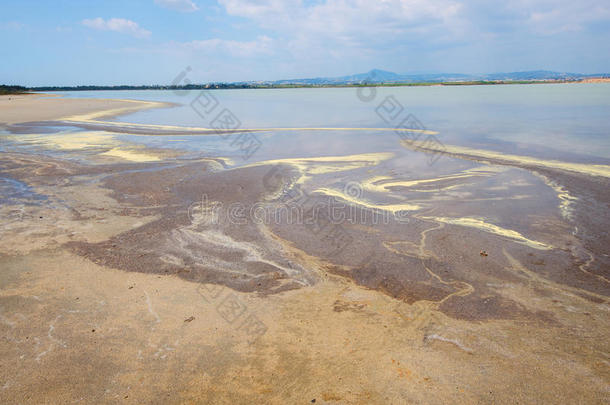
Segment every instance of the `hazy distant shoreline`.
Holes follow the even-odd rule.
[[[181,86],[167,86],[161,85],[139,86],[126,85],[108,86],[85,85],[81,86],[43,86],[35,87],[13,86],[0,86],[0,94],[22,94],[30,92],[68,91],[143,90],[205,90],[228,89],[274,89],[297,88],[343,88],[366,87],[420,87],[443,86],[469,86],[492,85],[541,84],[559,84],[598,83],[610,83],[610,77],[592,77],[591,78],[563,80],[552,79],[530,80],[482,80],[435,82],[407,82],[403,83],[389,82],[361,83],[323,84],[307,84],[303,83],[285,84],[229,83],[213,83],[196,85],[192,84]]]

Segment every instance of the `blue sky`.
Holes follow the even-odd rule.
[[[187,66],[191,66],[190,80],[194,82],[283,79],[354,74],[378,68],[401,73],[426,72],[483,73],[544,69],[584,73],[610,72],[610,1],[606,0],[327,0],[115,0],[99,1],[55,0],[51,1],[2,0],[0,4],[0,83],[29,85],[130,84],[168,84]]]

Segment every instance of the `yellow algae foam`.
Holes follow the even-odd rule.
[[[166,105],[162,103],[148,102],[143,101],[141,106],[125,107],[66,117],[59,120],[76,123],[85,123],[101,125],[108,127],[116,127],[125,130],[132,128],[156,131],[161,131],[200,132],[192,134],[181,134],[188,136],[215,135],[230,132],[279,132],[284,131],[288,132],[301,131],[365,131],[388,132],[400,132],[419,133],[435,135],[439,132],[428,130],[421,130],[405,128],[390,128],[346,127],[281,127],[259,128],[237,128],[224,130],[206,127],[197,127],[136,123],[96,120],[96,118],[124,114],[128,112],[144,109],[162,107]],[[163,134],[147,134],[147,136],[161,136],[176,135],[171,133]],[[133,100],[113,100],[116,101],[125,101],[138,102]]]
[[[391,191],[390,188],[395,187],[413,188],[413,187],[450,180],[462,179],[476,177],[488,177],[499,172],[505,171],[507,169],[497,166],[487,166],[483,167],[477,167],[465,170],[455,174],[429,178],[410,180],[397,180],[389,176],[377,176],[363,181],[362,188],[369,191],[381,193]],[[453,189],[461,186],[464,184],[458,184],[439,188],[431,191],[446,190]],[[419,191],[430,191],[428,190],[416,190]]]
[[[421,209],[421,206],[414,204],[388,204],[390,205],[375,204],[365,200],[348,195],[341,191],[329,188],[321,188],[314,190],[314,192],[323,194],[343,200],[350,204],[376,210],[385,211],[393,213],[404,211],[415,211]]]
[[[560,201],[559,208],[561,214],[564,219],[571,220],[573,219],[572,215],[573,211],[573,203],[578,200],[578,198],[570,194],[568,190],[541,174],[536,173],[545,183],[545,184],[554,190],[557,196]]]
[[[401,255],[422,259],[425,259],[429,257],[433,257],[433,254],[430,252],[424,252],[420,244],[409,241],[385,241],[381,244],[388,250],[394,253]]]
[[[517,165],[531,165],[568,171],[594,176],[610,177],[610,165],[592,164],[573,163],[554,160],[546,160],[528,156],[505,154],[498,152],[451,145],[446,145],[442,148],[426,147],[419,147],[403,141],[400,143],[405,147],[411,149],[437,152],[469,158],[477,160],[484,159],[491,159],[500,162],[504,162]]]
[[[479,229],[483,231],[511,239],[518,243],[523,244],[538,250],[549,250],[553,248],[553,246],[526,238],[518,232],[513,230],[503,228],[493,224],[485,222],[482,218],[468,217],[457,218],[439,217],[417,217],[423,220],[430,220],[441,223],[456,225]]]
[[[102,156],[108,156],[120,158],[134,162],[145,162],[160,161],[159,157],[136,150],[120,146],[123,144],[116,139],[116,134],[110,132],[98,131],[87,131],[89,132],[60,133],[48,135],[26,135],[20,139],[40,145],[45,147],[66,150],[77,150],[98,149],[103,148],[105,149],[112,148],[104,152],[98,154]]]
[[[274,164],[287,164],[305,168],[312,166],[319,165],[319,163],[335,163],[340,164],[345,163],[349,163],[350,168],[356,168],[376,165],[385,160],[392,158],[394,154],[390,152],[381,152],[377,153],[369,153],[352,155],[334,156],[311,157],[303,158],[291,158],[271,160],[256,162],[247,166],[256,166]],[[335,170],[330,170],[335,167],[330,165],[328,167],[330,171],[337,171]]]
[[[364,181],[362,185],[364,189],[376,192],[383,192],[390,191],[389,188],[396,187],[412,188],[416,186],[448,180],[468,178],[475,176],[471,174],[456,174],[458,175],[453,175],[435,178],[412,180],[394,180],[393,178],[386,176],[377,176]]]
[[[105,156],[117,157],[126,160],[134,162],[147,162],[158,161],[161,159],[156,156],[136,151],[117,147],[105,152],[99,154]]]
[[[159,102],[122,99],[99,99],[104,101],[117,102],[132,103],[135,105],[116,108],[104,109],[89,113],[73,115],[60,118],[59,121],[82,122],[93,122],[107,124],[113,124],[113,122],[97,121],[93,121],[97,118],[108,116],[114,116],[146,109],[168,107],[170,104]]]
[[[253,163],[242,167],[250,167],[281,164],[289,165],[297,169],[300,174],[300,178],[296,181],[299,185],[312,175],[338,172],[373,166],[377,165],[383,161],[391,159],[395,154],[388,152],[380,152],[378,153],[372,153],[351,155],[302,158],[293,158],[270,160]]]
[[[153,131],[160,131],[203,132],[207,132],[211,135],[224,132],[216,129],[204,127],[197,127],[166,125],[130,123],[118,121],[105,121],[90,119],[90,117],[97,113],[92,114],[84,115],[64,118],[63,121],[74,123],[85,123],[101,125],[105,127],[114,127],[120,129],[127,130],[131,128],[138,129],[143,129]],[[126,108],[122,109],[108,110],[103,112],[103,115],[117,115],[136,109],[134,108]],[[175,132],[165,134],[132,134],[134,135],[157,136],[176,136]],[[195,134],[181,133],[180,136],[199,135],[206,135],[204,134]],[[232,131],[236,132],[246,132],[247,130],[240,129]]]
[[[438,134],[438,131],[424,130],[420,130],[405,128],[377,128],[355,127],[276,127],[274,128],[259,128],[241,129],[244,131],[292,131],[370,131],[393,132],[405,132],[429,134],[434,135]]]
[[[20,141],[36,143],[48,147],[67,150],[76,150],[103,147],[110,147],[118,145],[114,134],[102,131],[91,131],[87,132],[62,132],[53,134],[37,135],[27,135],[20,137]]]

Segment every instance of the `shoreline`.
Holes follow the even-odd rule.
[[[45,93],[37,94],[20,95],[20,97],[5,95],[0,95],[0,123],[5,125],[24,124],[35,121],[59,121],[73,117],[111,117],[151,108],[163,108],[172,107],[173,104],[168,103],[133,100],[111,99],[92,99],[65,98],[60,95]],[[39,98],[46,98],[43,103],[37,102]]]
[[[87,88],[76,87],[46,86],[27,88],[33,93],[14,93],[17,94],[35,94],[39,92],[58,91],[122,91],[145,90],[157,91],[172,90],[180,91],[213,90],[258,89],[314,88],[338,88],[381,87],[426,87],[443,86],[447,87],[456,86],[515,85],[540,84],[579,84],[602,83],[610,83],[610,77],[596,77],[571,80],[555,80],[551,79],[529,80],[483,80],[461,81],[437,82],[396,82],[362,83],[320,84],[301,84],[297,83],[289,84],[244,84],[222,83],[182,86],[131,86],[127,85],[115,86],[87,86]]]
[[[423,159],[413,179],[388,166],[399,153],[416,153],[397,146],[396,152],[267,160],[229,168],[222,156],[188,158],[143,146],[139,149],[103,131],[72,132],[51,132],[35,139],[34,147],[0,152],[0,177],[13,179],[21,185],[0,208],[3,226],[0,230],[0,328],[3,357],[0,380],[2,402],[74,401],[148,403],[164,398],[167,403],[251,402],[253,397],[269,403],[343,403],[358,404],[404,402],[462,403],[491,402],[554,402],[559,394],[567,402],[603,403],[610,378],[602,353],[609,352],[607,314],[610,297],[603,236],[609,222],[604,210],[609,194],[599,186],[609,178],[589,175],[582,164],[570,173],[554,167],[517,168],[488,156],[474,163],[463,155],[444,172],[432,174]],[[76,122],[166,105],[120,100],[46,99],[54,108],[33,108],[16,117],[3,110],[0,97],[0,120],[56,123],[71,117]],[[307,206],[287,191],[306,194],[311,205],[338,209],[343,215],[340,224],[288,220],[290,209],[307,214]],[[275,214],[269,224],[253,214],[230,219],[235,207],[259,214],[262,207]],[[370,214],[387,211],[388,222],[378,222]],[[12,142],[26,142],[28,134],[14,134]],[[407,222],[390,210],[409,211]],[[550,184],[533,172],[540,172],[560,184]],[[346,248],[335,249],[340,240],[350,240]],[[345,184],[359,185],[352,194]]]

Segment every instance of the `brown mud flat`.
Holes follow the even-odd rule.
[[[250,202],[243,207],[249,211],[252,205],[265,195],[263,184],[259,181],[267,167],[216,172],[210,171],[210,165],[205,163],[149,172],[130,173],[105,179],[105,186],[112,190],[112,196],[120,202],[127,202],[137,208],[156,206],[161,208],[151,211],[161,217],[141,227],[96,244],[78,242],[68,245],[76,252],[99,264],[130,271],[165,274],[176,274],[191,281],[219,284],[244,292],[275,293],[311,284],[313,279],[304,268],[282,256],[276,242],[266,237],[264,230],[251,221],[206,223],[205,218],[197,222],[197,206],[203,195],[227,206],[234,202]],[[196,212],[189,212],[189,207],[194,207]]]
[[[568,251],[544,252],[517,246],[504,246],[501,240],[457,226],[443,226],[415,218],[406,226],[400,223],[351,225],[350,212],[357,218],[365,216],[358,210],[346,210],[343,232],[353,243],[343,251],[329,255],[328,247],[333,241],[320,242],[320,235],[305,224],[286,224],[280,220],[267,225],[258,223],[249,214],[255,204],[272,199],[277,190],[267,190],[262,180],[272,165],[215,172],[208,162],[156,170],[116,174],[104,178],[103,187],[112,190],[111,197],[133,209],[159,218],[140,227],[98,243],[72,242],[67,247],[98,264],[128,271],[177,275],[188,280],[223,285],[243,292],[274,293],[313,284],[316,276],[306,269],[310,263],[298,259],[300,251],[327,262],[325,271],[353,279],[359,284],[382,292],[410,304],[422,300],[436,303],[441,311],[456,317],[473,320],[498,319],[539,319],[551,322],[551,315],[529,310],[495,293],[488,283],[529,283],[531,277],[523,276],[514,263],[521,263],[535,274],[574,289],[575,293],[598,302],[608,289],[594,277],[579,271],[577,259]],[[238,204],[244,215],[231,221],[227,210],[210,211],[205,218],[198,218],[199,202],[204,194],[208,204],[217,204],[226,208]],[[312,203],[324,205],[329,200],[321,196],[312,196]],[[485,246],[491,257],[482,257],[477,246]],[[368,228],[367,238],[361,238],[363,226]],[[547,268],[553,268],[553,274],[546,276]],[[422,233],[427,233],[427,242],[422,240]],[[413,241],[391,243],[395,240]]]
[[[475,153],[444,151],[435,151],[451,156],[477,161],[520,167],[542,175],[564,188],[577,200],[572,215],[572,223],[577,224],[575,230],[585,249],[592,253],[596,258],[587,264],[590,271],[606,280],[610,280],[610,256],[608,248],[610,244],[610,233],[607,226],[610,221],[610,177],[595,175],[589,175],[572,171],[569,167],[565,169],[552,169],[536,162],[516,162],[498,157],[480,156]],[[586,252],[589,257],[582,260],[581,264],[593,258]]]
[[[251,403],[253,399],[273,403],[369,404],[374,403],[605,403],[610,385],[607,246],[608,196],[602,179],[536,168],[539,173],[557,182],[574,198],[561,215],[556,192],[528,170],[483,170],[457,161],[454,174],[420,179],[377,170],[378,165],[357,166],[358,158],[259,163],[248,167],[227,168],[221,158],[182,159],[176,156],[156,162],[129,163],[117,158],[87,163],[87,151],[76,150],[62,158],[41,153],[0,153],[0,176],[20,181],[46,199],[17,201],[1,206],[0,287],[0,402],[5,403]],[[397,204],[397,194],[414,207],[407,218],[393,215],[377,218],[378,211]],[[358,180],[363,195],[349,195],[344,184]],[[328,220],[328,208],[342,220]]]
[[[82,175],[107,172],[101,185],[112,192],[108,195],[140,216],[157,216],[151,222],[100,242],[74,241],[65,246],[98,264],[123,270],[162,274],[175,274],[190,281],[219,284],[244,292],[275,293],[314,284],[316,278],[305,255],[318,257],[327,272],[347,277],[366,287],[375,289],[410,304],[420,301],[430,302],[447,315],[470,320],[501,319],[536,319],[553,323],[552,315],[527,308],[494,292],[487,284],[509,283],[530,283],[532,277],[549,278],[549,282],[564,284],[576,294],[600,303],[608,289],[591,275],[579,271],[575,258],[566,251],[540,252],[516,246],[507,247],[487,235],[468,231],[460,227],[440,227],[428,221],[414,219],[407,227],[400,223],[364,224],[368,228],[367,239],[361,239],[363,225],[351,226],[347,211],[343,230],[354,243],[345,252],[331,257],[325,249],[331,241],[320,243],[317,233],[304,224],[283,224],[281,220],[267,229],[246,215],[237,222],[228,221],[227,212],[215,213],[225,216],[219,221],[209,218],[197,218],[201,196],[227,207],[239,202],[245,212],[249,212],[254,204],[267,199],[278,191],[265,189],[262,179],[271,168],[267,166],[219,171],[215,162],[193,163],[175,167],[138,171],[124,170],[132,165],[117,166],[110,170],[106,167],[80,168],[75,165],[46,161],[32,171],[31,160],[14,156],[4,167],[19,177],[19,163],[37,178],[28,182],[54,184],[51,179],[60,174]],[[481,257],[474,246],[485,246],[491,257]],[[534,274],[525,276],[519,267],[521,263]],[[428,242],[422,241],[422,233],[427,233]],[[357,209],[352,215],[363,217]],[[390,242],[393,240],[408,240],[412,242]],[[546,274],[548,268],[553,268],[553,274]],[[283,170],[290,176],[290,167]],[[323,203],[323,197],[313,197]]]

